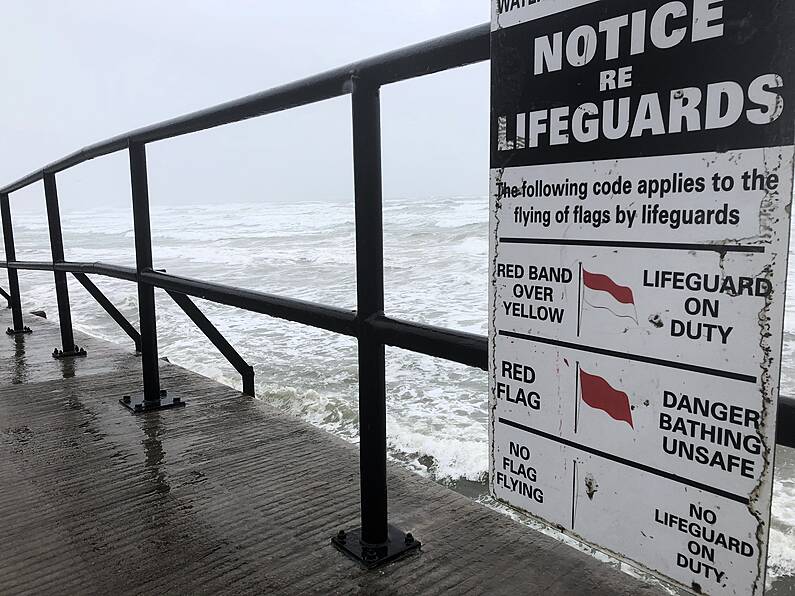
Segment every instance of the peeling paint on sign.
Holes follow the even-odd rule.
[[[492,0],[492,59],[490,377],[491,488],[495,497],[529,513],[579,539],[692,592],[703,594],[758,594],[763,592],[769,521],[794,158],[793,3],[716,0],[687,0],[681,3],[641,0]]]

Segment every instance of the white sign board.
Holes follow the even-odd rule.
[[[494,496],[598,547],[696,593],[748,595],[763,592],[769,521],[793,175],[793,30],[795,3],[763,0],[492,0],[491,277],[490,303],[491,489]]]

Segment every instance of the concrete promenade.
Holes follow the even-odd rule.
[[[0,334],[0,594],[482,594],[605,595],[654,594],[658,591],[431,481],[390,465],[390,521],[423,540],[422,552],[379,570],[366,572],[333,548],[328,539],[340,529],[358,526],[358,448],[223,385],[165,362],[160,366],[163,386],[189,403],[186,408],[133,416],[117,403],[122,394],[141,389],[140,362],[130,349],[76,333],[77,343],[88,350],[88,358],[59,361],[50,356],[59,339],[57,324],[26,315],[34,334],[14,337]],[[0,329],[11,325],[10,309],[0,311]]]

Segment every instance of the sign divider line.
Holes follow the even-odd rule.
[[[582,283],[583,276],[582,273],[583,269],[582,264],[582,260],[578,264],[578,307],[577,330],[577,337],[579,338],[581,333],[582,311],[582,296],[583,292]]]
[[[579,386],[580,372],[579,361],[576,362],[575,379],[575,400],[574,433],[577,434],[578,428],[579,409],[580,401],[580,390]]]
[[[670,480],[740,503],[747,506],[750,502],[748,497],[741,496],[688,478],[671,473],[637,462],[620,457],[579,443],[538,430],[501,417],[497,420],[502,424],[590,454]]]
[[[635,361],[714,376],[755,384],[757,380],[756,376],[695,365],[617,351],[531,335],[504,330],[499,330],[498,335],[545,344],[607,356]]]
[[[754,245],[711,244],[683,243],[646,242],[638,241],[608,241],[561,238],[552,239],[546,238],[500,237],[498,242],[509,244],[556,245],[594,247],[606,247],[652,249],[668,250],[701,251],[724,253],[730,252],[753,253],[765,253],[765,247]]]

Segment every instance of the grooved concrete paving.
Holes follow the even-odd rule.
[[[76,333],[78,343],[89,351],[88,358],[57,361],[49,355],[60,340],[56,324],[26,315],[33,335],[0,338],[0,594],[487,594],[604,595],[657,594],[657,590],[552,539],[531,530],[452,491],[395,466],[389,468],[391,521],[423,540],[423,552],[379,570],[366,572],[334,549],[328,539],[340,529],[358,526],[358,448],[225,386],[163,361],[161,371],[163,386],[189,402],[187,408],[134,416],[117,404],[120,395],[141,389],[140,362],[130,346],[118,346]],[[11,324],[10,310],[0,310],[0,329]]]

